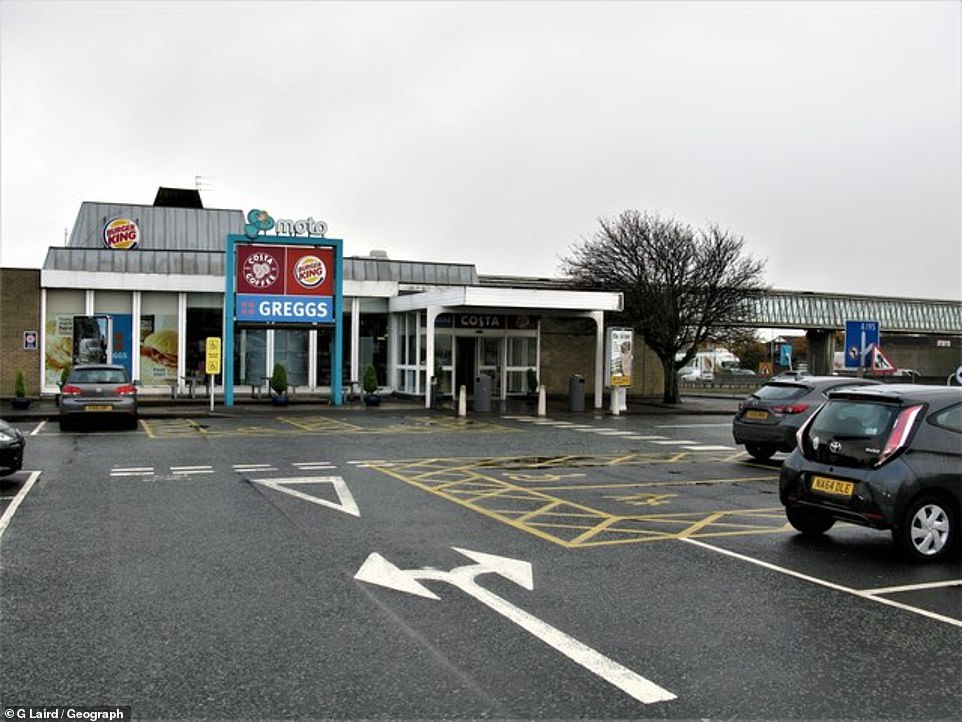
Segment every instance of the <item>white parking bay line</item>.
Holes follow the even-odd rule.
[[[692,440],[652,440],[651,443],[661,445],[692,445],[698,443]]]
[[[735,451],[734,447],[719,445],[699,445],[694,445],[682,447],[687,450],[698,451]]]
[[[957,619],[898,602],[878,594],[888,590],[859,590],[815,577],[719,547],[688,537],[684,537],[680,539],[687,543],[777,572],[789,576],[814,584],[913,613],[938,621],[962,628],[962,620]]]
[[[212,467],[208,465],[199,465],[197,466],[184,466],[170,467],[171,473],[175,475],[211,474],[215,472]]]
[[[110,475],[112,477],[122,477],[145,476],[154,475],[154,467],[116,467],[111,470]]]
[[[41,471],[31,471],[27,480],[23,485],[20,490],[4,511],[3,515],[0,518],[0,537],[1,539],[13,516],[26,496],[42,473]]]

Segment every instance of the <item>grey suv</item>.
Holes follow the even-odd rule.
[[[838,520],[891,531],[896,544],[912,561],[938,560],[958,550],[962,512],[962,388],[903,384],[864,387],[831,393],[828,401],[799,429],[797,449],[784,461],[780,475],[780,497],[791,525],[804,534],[823,534]]]

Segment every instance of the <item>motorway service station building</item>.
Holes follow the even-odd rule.
[[[185,394],[205,379],[206,340],[223,339],[223,365],[214,387],[229,406],[235,397],[264,394],[275,363],[284,364],[293,395],[327,395],[334,404],[359,388],[365,367],[374,366],[381,391],[423,398],[429,405],[433,391],[451,399],[463,385],[471,395],[477,383],[494,400],[530,394],[533,381],[564,394],[579,375],[598,409],[607,384],[605,313],[622,310],[622,294],[569,290],[557,281],[479,275],[471,264],[397,261],[378,251],[367,257],[343,257],[342,240],[328,237],[326,224],[311,217],[274,218],[270,212],[205,209],[197,191],[160,188],[152,205],[83,202],[65,247],[50,247],[40,273],[36,363],[41,394],[56,394],[64,367],[83,362],[109,361],[124,365],[145,393]]]

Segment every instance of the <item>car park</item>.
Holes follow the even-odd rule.
[[[22,468],[25,445],[25,439],[22,433],[16,428],[4,421],[0,420],[0,476],[5,476],[15,473]]]
[[[87,364],[75,366],[62,386],[59,408],[59,420],[62,431],[71,428],[79,422],[118,420],[130,428],[136,428],[138,423],[138,408],[137,387],[131,380],[124,366],[108,364]]]
[[[828,402],[798,431],[798,446],[783,464],[780,474],[780,496],[790,524],[805,535],[824,534],[839,520],[883,530],[890,530],[898,549],[915,562],[940,559],[959,549],[962,508],[962,387],[900,384],[849,389],[831,394]]]
[[[797,431],[801,426],[827,398],[829,391],[881,383],[870,379],[856,379],[834,376],[806,376],[800,378],[772,379],[739,403],[732,429],[735,442],[745,446],[747,452],[756,459],[767,460],[779,451],[790,452],[795,448]]]

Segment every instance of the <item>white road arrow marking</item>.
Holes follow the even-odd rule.
[[[602,678],[642,703],[647,704],[675,699],[675,695],[617,662],[478,585],[475,580],[480,574],[494,572],[529,590],[533,589],[532,567],[529,562],[457,548],[453,548],[477,563],[454,568],[448,572],[430,568],[402,570],[379,554],[372,552],[355,575],[355,579],[436,600],[440,598],[417,580],[434,580],[448,582],[521,627],[581,666]]]
[[[357,517],[361,516],[359,509],[352,495],[343,478],[339,476],[327,476],[325,477],[302,477],[259,479],[251,479],[252,482],[309,502],[344,512]],[[311,495],[297,489],[289,487],[301,484],[331,484],[338,497],[337,503]]]

